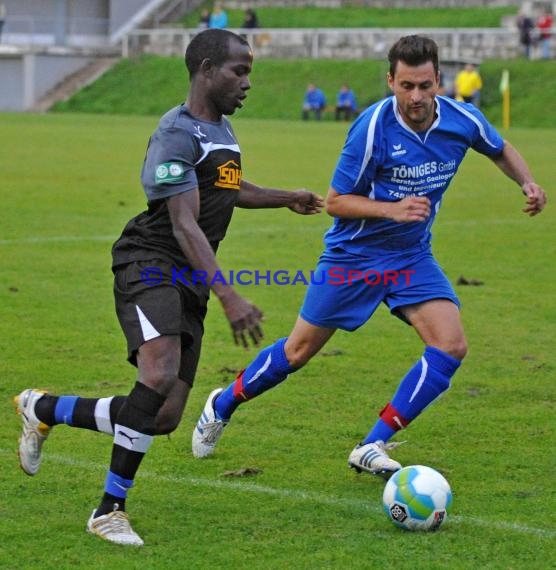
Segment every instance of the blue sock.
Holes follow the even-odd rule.
[[[78,396],[59,396],[55,406],[54,415],[56,424],[65,424],[69,426],[73,426],[73,415]]]
[[[105,493],[109,493],[111,495],[120,499],[125,502],[127,495],[129,489],[133,486],[134,482],[132,479],[127,479],[121,476],[116,474],[109,470],[106,477],[105,484]]]
[[[242,402],[253,398],[281,383],[295,368],[291,367],[285,355],[284,346],[287,339],[282,337],[272,345],[262,350],[248,366],[217,398],[214,405],[217,416],[223,420],[228,420],[236,409]]]
[[[386,442],[398,431],[404,428],[445,391],[449,388],[451,379],[460,365],[461,361],[434,347],[428,346],[425,350],[423,356],[409,371],[400,384],[392,400],[380,413],[380,418],[362,443],[365,444],[380,440]]]

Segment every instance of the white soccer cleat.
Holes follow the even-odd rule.
[[[214,451],[217,442],[221,436],[224,428],[228,422],[216,418],[214,407],[214,403],[217,397],[224,389],[219,388],[212,391],[208,398],[203,411],[192,434],[192,452],[194,457],[199,458],[203,458],[211,455]]]
[[[114,510],[114,511],[96,518],[94,517],[96,510],[93,511],[87,523],[87,532],[94,534],[107,541],[122,545],[142,546],[144,542],[138,534],[131,527],[127,513],[123,511]]]
[[[39,420],[34,412],[36,403],[46,392],[32,389],[26,389],[17,396],[14,397],[14,403],[16,407],[16,412],[21,415],[23,426],[22,434],[19,440],[19,455],[20,465],[24,472],[31,476],[35,475],[39,470],[41,463],[41,455],[42,447],[50,432],[51,428]]]
[[[400,463],[390,458],[386,451],[397,447],[401,443],[392,443],[386,444],[380,440],[373,443],[362,445],[357,445],[351,453],[348,459],[348,465],[359,473],[365,471],[374,474],[380,475],[387,478],[402,467]]]

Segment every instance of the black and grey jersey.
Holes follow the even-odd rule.
[[[161,119],[157,128],[150,138],[141,173],[141,181],[148,200],[148,209],[129,221],[120,237],[113,246],[113,268],[137,260],[163,259],[181,267],[190,266],[173,233],[166,201],[169,197],[198,188],[200,197],[200,210],[198,223],[215,252],[226,233],[238,196],[241,178],[241,159],[239,146],[229,121],[224,117],[216,123],[199,120],[192,116],[185,105],[180,105],[167,112]]]

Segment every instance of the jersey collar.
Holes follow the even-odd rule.
[[[435,119],[427,131],[422,135],[420,135],[408,126],[403,119],[399,111],[396,100],[395,96],[392,96],[392,103],[394,114],[398,123],[399,123],[402,128],[410,133],[420,141],[425,143],[428,137],[429,133],[437,127],[440,122],[440,102],[437,96],[435,99],[436,109],[436,117]]]

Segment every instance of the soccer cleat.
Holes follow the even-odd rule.
[[[396,448],[401,443],[392,443],[386,444],[380,440],[375,442],[363,445],[360,444],[355,447],[348,458],[348,465],[359,473],[363,471],[389,478],[393,473],[402,467],[400,463],[391,459],[385,451]]]
[[[41,463],[41,455],[42,447],[50,432],[51,428],[39,420],[34,412],[36,403],[46,392],[32,389],[27,389],[14,398],[17,413],[21,415],[23,424],[23,429],[22,434],[19,440],[19,455],[20,465],[24,472],[31,476],[35,475],[39,470]]]
[[[92,513],[87,523],[87,532],[94,534],[107,541],[122,545],[142,546],[144,542],[138,534],[131,527],[127,513],[123,511],[115,510],[107,514],[95,518],[96,508]]]
[[[217,397],[224,389],[219,388],[212,391],[208,398],[203,411],[192,434],[192,452],[194,457],[199,458],[207,457],[213,453],[217,442],[221,436],[224,428],[228,422],[216,418],[214,407],[214,403]]]

